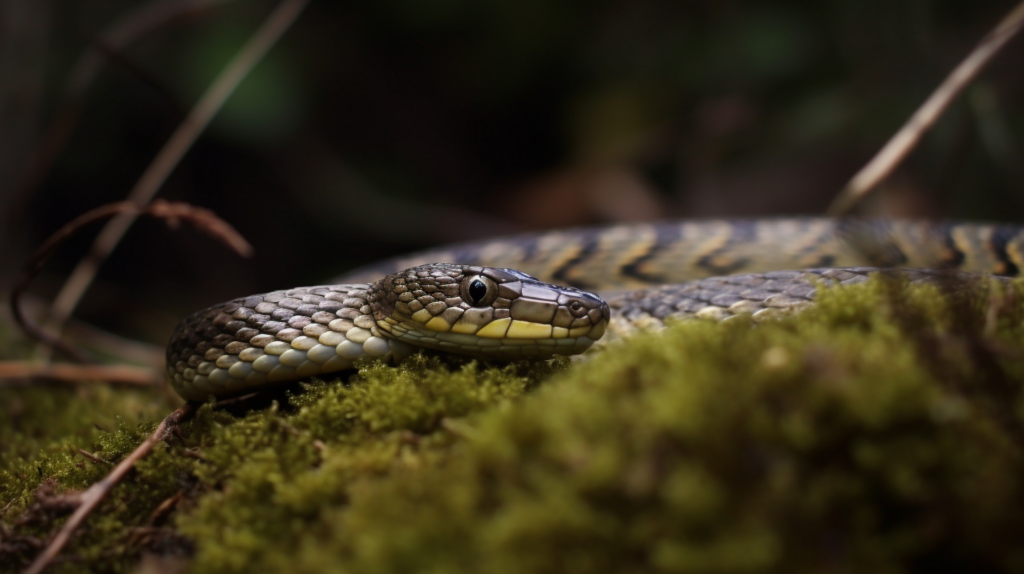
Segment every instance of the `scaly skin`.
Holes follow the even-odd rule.
[[[365,359],[400,360],[418,347],[490,359],[537,358],[582,353],[604,334],[610,315],[607,304],[595,296],[575,289],[549,285],[513,271],[451,264],[431,264],[389,275],[374,283],[350,284],[298,288],[241,298],[210,307],[183,320],[172,335],[167,352],[167,369],[173,388],[186,400],[205,400],[209,395],[226,396],[281,382],[348,369]]]
[[[299,288],[232,300],[192,315],[178,326],[168,347],[167,363],[172,385],[183,398],[196,400],[239,393],[280,382],[347,369],[366,359],[398,360],[420,348],[498,360],[582,353],[610,327],[617,334],[627,334],[639,327],[658,326],[671,317],[695,316],[720,320],[745,313],[760,318],[793,312],[812,304],[818,287],[861,282],[885,268],[924,267],[899,271],[912,281],[969,280],[968,271],[1014,276],[1024,267],[1024,228],[1010,225],[800,218],[792,219],[681,222],[556,231],[446,247],[380,263],[351,273],[339,285]],[[579,289],[545,283],[525,274],[582,288],[607,290],[608,303]],[[477,280],[483,284],[475,301],[469,286]],[[442,260],[461,261],[459,265],[430,263]]]

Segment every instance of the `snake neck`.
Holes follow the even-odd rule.
[[[183,320],[172,335],[167,354],[167,367],[171,385],[186,400],[204,400],[210,395],[225,396],[280,382],[353,368],[360,360],[377,358],[385,360],[401,359],[414,351],[408,344],[392,339],[378,328],[372,310],[372,284],[348,284],[299,288],[256,295],[223,303],[199,312]]]

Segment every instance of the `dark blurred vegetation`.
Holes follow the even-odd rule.
[[[165,185],[160,196],[212,208],[235,226],[256,246],[256,258],[246,262],[192,230],[169,231],[149,220],[137,223],[91,289],[78,316],[138,338],[160,343],[180,316],[200,306],[249,292],[323,281],[354,265],[429,245],[539,228],[658,218],[817,213],[1014,2],[837,0],[707,1],[436,0],[347,3],[315,1],[245,83]],[[161,23],[114,50],[96,41],[117,22],[139,28],[139,13],[168,2],[7,0],[0,5],[0,205],[5,283],[31,247],[80,212],[123,198],[198,97],[275,5],[268,1],[194,1],[196,9]],[[1017,40],[985,71],[865,211],[890,215],[1021,220],[1024,130],[1024,41]],[[84,236],[62,251],[34,290],[49,297],[92,239]],[[68,96],[77,65],[99,55],[97,74],[77,98]]]

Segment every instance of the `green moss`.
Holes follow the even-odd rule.
[[[567,365],[568,360],[532,365],[526,363],[484,368],[472,362],[445,362],[438,358],[415,357],[398,368],[371,364],[346,383],[309,382],[299,394],[278,394],[286,402],[244,413],[245,404],[230,411],[201,407],[195,419],[183,425],[181,437],[151,454],[88,522],[87,534],[72,542],[65,553],[76,557],[73,562],[56,566],[56,570],[80,571],[84,562],[99,571],[129,568],[144,551],[179,553],[189,551],[191,545],[172,530],[160,530],[150,516],[161,503],[180,493],[179,509],[204,513],[217,528],[209,533],[189,532],[197,539],[219,542],[200,547],[205,557],[241,568],[260,555],[284,568],[288,560],[279,550],[291,544],[296,548],[307,534],[308,522],[325,503],[344,504],[347,484],[356,477],[385,474],[408,445],[440,451],[449,446],[458,423],[447,420],[508,403]],[[58,525],[69,508],[59,493],[84,489],[108,472],[111,467],[86,460],[75,451],[84,446],[100,459],[115,462],[126,456],[156,425],[152,422],[134,431],[122,421],[113,432],[99,432],[83,419],[117,403],[105,394],[80,403],[61,401],[62,406],[74,405],[81,411],[69,428],[89,427],[81,437],[70,437],[36,428],[44,437],[12,442],[11,451],[30,452],[34,446],[53,441],[31,456],[0,464],[0,478],[4,478],[3,501],[10,501],[4,523],[15,526],[3,537],[18,543],[0,547],[0,571],[17,571],[35,552],[23,537],[44,537]],[[223,524],[236,520],[248,527],[223,529]],[[39,395],[40,414],[46,412],[47,395]]]
[[[168,448],[159,448],[89,523],[90,531],[68,549],[94,570],[130,567],[142,551],[187,554],[195,572],[379,572],[836,571],[914,572],[954,567],[1000,571],[1024,571],[1024,551],[1020,550],[1024,423],[1024,331],[1018,287],[1004,296],[960,295],[929,288],[909,292],[881,280],[859,288],[821,293],[820,306],[795,318],[758,324],[686,322],[613,345],[582,364],[487,366],[421,357],[398,368],[371,365],[346,382],[312,382],[252,411],[202,409]],[[46,466],[62,488],[80,488],[103,472],[69,455]],[[178,491],[183,497],[153,543],[128,544],[130,528],[148,525],[153,508]],[[7,524],[29,513],[32,491],[41,479],[25,470],[49,454],[24,461]],[[127,426],[98,436],[100,456],[114,461],[143,435]],[[18,532],[49,532],[50,524]]]
[[[128,424],[134,425],[160,417],[170,406],[150,391],[119,389],[96,383],[74,388],[63,386],[47,386],[0,389],[0,463],[0,508],[16,500],[25,501],[43,477],[49,477],[74,488],[89,485],[80,468],[97,466],[76,451],[81,448],[90,452],[104,448],[96,443],[114,436]],[[96,452],[100,457],[115,462],[123,456],[122,451],[112,452]]]
[[[31,455],[5,458],[0,466],[0,493],[5,503],[3,520],[0,524],[0,570],[16,572],[39,551],[36,546],[57,528],[74,507],[75,495],[101,479],[152,431],[156,424],[130,425],[119,419],[111,432],[93,430],[89,451],[94,459],[88,459],[77,451],[87,444],[84,433],[76,432],[52,442]],[[138,541],[159,535],[161,541],[177,540],[177,547],[191,547],[191,543],[173,531],[161,532],[154,528],[144,531],[140,527],[151,527],[146,521],[160,503],[173,495],[178,488],[177,481],[191,473],[191,462],[163,448],[159,448],[138,464],[129,483],[114,490],[68,547],[70,559],[54,566],[53,572],[80,572],[85,564],[95,571],[119,571],[131,568],[144,547]],[[35,440],[17,444],[19,451]]]
[[[982,326],[976,317],[956,317],[956,312],[924,313],[910,301],[892,301],[881,284],[874,289],[824,296],[821,309],[793,321],[758,326],[689,323],[656,336],[636,338],[574,371],[537,393],[532,401],[477,419],[473,440],[455,457],[428,469],[394,472],[383,479],[360,482],[347,506],[332,509],[326,522],[333,525],[330,541],[299,555],[293,568],[311,572],[335,561],[346,571],[395,572],[420,567],[440,571],[547,572],[574,571],[674,571],[911,570],[958,562],[1010,570],[1024,567],[1016,535],[1022,525],[1014,510],[1022,501],[1020,447],[1012,439],[1014,422],[1000,420],[1020,407],[1020,380],[991,378],[963,352]],[[998,412],[976,397],[988,395],[987,386],[1013,384],[1013,401]],[[866,311],[879,305],[903,304],[898,313]],[[943,302],[934,291],[913,297],[931,304]],[[1010,367],[1017,356],[985,355]],[[946,353],[924,355],[921,348],[934,345]],[[1004,342],[1021,334],[1015,329],[999,334]],[[956,331],[973,323],[974,333]]]

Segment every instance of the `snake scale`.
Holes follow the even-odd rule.
[[[883,269],[897,268],[913,282],[981,273],[1015,277],[1024,266],[1024,226],[893,220],[795,218],[678,222],[586,228],[516,236],[425,251],[358,269],[331,285],[297,288],[235,299],[203,310],[183,320],[173,333],[167,351],[167,369],[173,388],[188,401],[235,394],[280,382],[348,369],[369,358],[397,361],[422,348],[497,360],[575,354],[585,351],[609,329],[623,335],[638,327],[661,325],[668,317],[695,316],[720,320],[743,313],[759,317],[790,312],[811,305],[819,286],[859,283]],[[603,299],[584,290],[600,291]]]

